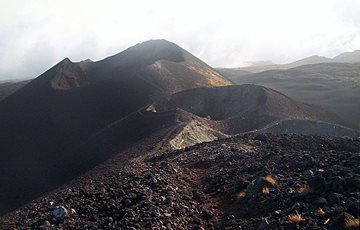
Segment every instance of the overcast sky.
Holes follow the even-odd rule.
[[[93,60],[98,60],[121,51],[130,46],[149,39],[162,38],[172,41],[183,47],[214,67],[233,67],[244,66],[253,61],[270,60],[276,63],[285,63],[316,54],[332,57],[342,52],[360,49],[360,0],[225,0],[217,1],[183,0],[179,1],[161,0],[103,0],[99,1],[85,0],[0,0],[0,79],[36,77],[67,56],[74,62],[89,58]]]

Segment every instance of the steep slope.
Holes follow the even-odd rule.
[[[297,102],[286,96],[274,90],[260,86],[254,85],[237,85],[235,86],[229,86],[213,88],[200,88],[187,90],[174,94],[171,98],[166,109],[177,107],[194,114],[217,121],[223,128],[223,132],[232,134],[260,129],[273,122],[291,118],[317,120],[321,120],[336,123],[342,123],[342,120],[335,115],[321,109]]]
[[[210,67],[175,44],[164,40],[152,40],[137,45],[113,56],[97,62],[88,61],[76,62],[65,59],[5,99],[0,102],[0,171],[0,184],[7,184],[0,187],[0,213],[25,202],[55,187],[92,167],[109,156],[103,154],[113,154],[143,137],[151,134],[159,129],[166,128],[161,119],[145,119],[137,114],[143,109],[156,102],[166,100],[172,93],[182,90],[198,87],[211,87],[232,84]],[[101,146],[106,145],[98,139],[90,139],[113,123],[120,123],[121,133],[111,137],[112,143],[106,142],[107,146],[115,145],[111,151],[89,151],[88,145],[97,150],[97,144]],[[175,114],[170,120],[173,126],[176,122]],[[83,164],[90,159],[90,164]],[[132,137],[127,137],[127,133]]]
[[[346,126],[360,130],[359,116],[360,118],[360,64],[356,63],[322,63],[324,64],[308,65],[302,66],[286,70],[272,70],[250,75],[234,77],[230,78],[235,82],[241,84],[256,84],[272,88],[281,92],[296,100],[317,105],[325,108],[349,121]]]
[[[0,82],[0,101],[12,94],[23,87],[24,86],[32,80],[24,80],[22,81],[8,81]]]
[[[176,151],[150,151],[146,142],[140,142],[137,149],[130,149],[62,188],[47,195],[0,219],[0,229],[7,229],[156,229],[239,229],[239,225],[244,229],[344,229],[346,222],[359,220],[359,188],[360,172],[358,168],[360,141],[356,139],[290,135],[251,134],[202,144]],[[138,152],[146,153],[131,162],[124,162],[122,155],[131,155]],[[56,219],[53,212],[59,206],[69,212],[61,218]],[[296,214],[301,217],[296,221],[289,217]]]

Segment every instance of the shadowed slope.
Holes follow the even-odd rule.
[[[114,143],[119,142],[110,152],[102,151],[84,151],[89,149],[80,143],[88,143],[89,138],[111,124],[135,114],[140,110],[152,104],[167,99],[173,92],[201,86],[209,87],[232,84],[216,73],[213,69],[178,46],[165,40],[153,40],[136,45],[113,56],[97,62],[85,61],[76,63],[65,59],[4,100],[0,102],[0,173],[0,184],[7,184],[0,188],[0,214],[10,208],[29,200],[90,168],[118,150],[151,133],[162,127],[162,120],[130,119],[129,123],[124,126],[121,135],[115,135],[111,139]],[[143,131],[141,126],[136,126],[145,122],[154,122],[149,126],[144,124]],[[91,146],[96,149],[98,139],[94,140]],[[153,71],[154,66],[159,64],[157,71]],[[83,164],[91,159],[91,163]],[[126,137],[126,132],[132,137]]]

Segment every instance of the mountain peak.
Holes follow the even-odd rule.
[[[72,61],[67,57],[65,58],[61,61],[57,64],[64,64],[64,65],[72,63]]]
[[[159,60],[166,60],[174,62],[184,62],[183,49],[177,45],[164,39],[158,39],[154,40],[149,40],[135,45],[123,51],[112,56],[106,58],[99,62],[105,63],[112,66],[117,64],[115,63],[122,63],[126,62],[128,63],[132,62],[137,64],[137,68],[146,66],[154,63]]]
[[[74,63],[68,58],[66,58],[58,64],[61,64],[57,66],[55,75],[52,78],[51,84],[52,88],[59,90],[67,90],[76,87],[80,87],[84,82],[85,81],[84,76],[84,71],[85,67],[83,67],[84,62],[83,64],[82,62],[78,63]]]
[[[174,43],[173,43],[165,39],[152,39],[148,40],[137,44],[139,45],[144,44],[142,45],[149,44],[153,45],[156,44],[176,44]]]
[[[137,44],[129,48],[130,49],[148,49],[150,48],[154,50],[173,49],[177,49],[182,50],[182,48],[176,44],[165,39],[151,39]]]
[[[41,75],[40,79],[35,79],[34,82],[40,81],[48,85],[50,81],[51,88],[58,90],[66,90],[99,83],[125,81],[125,79],[136,81],[134,78],[147,83],[167,93],[172,93],[186,89],[201,87],[210,87],[226,85],[231,85],[232,83],[226,79],[205,63],[177,45],[164,39],[156,39],[139,43],[119,53],[99,61],[93,62],[89,59],[78,62],[72,62],[69,58],[65,58],[48,71]]]

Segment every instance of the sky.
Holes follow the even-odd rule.
[[[164,0],[103,0],[99,1],[87,0],[0,0],[0,80],[11,79],[32,78],[36,77],[67,56],[74,62],[89,58],[95,61],[120,52],[128,47],[147,40],[163,38],[176,43],[214,67],[237,67],[249,65],[253,62],[268,60],[278,63],[288,63],[312,55],[333,57],[342,52],[360,49],[360,0],[223,0],[219,1],[187,0],[178,1]]]

